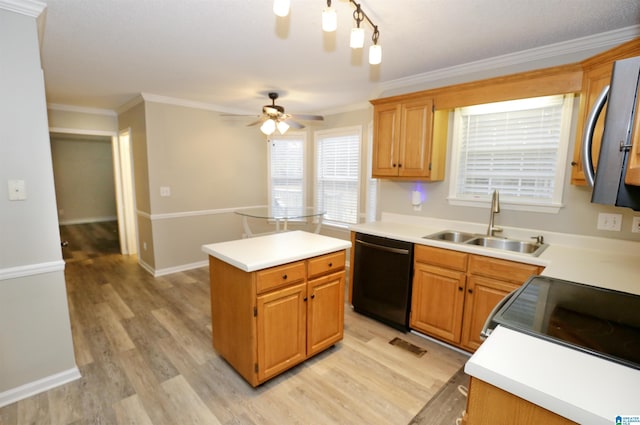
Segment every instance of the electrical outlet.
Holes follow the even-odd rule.
[[[171,195],[171,191],[169,186],[161,186],[160,189],[160,196],[163,197],[170,197]]]
[[[631,232],[634,233],[640,233],[640,217],[633,217]]]
[[[616,231],[620,231],[621,229],[622,215],[620,214],[599,213],[598,218],[597,229],[601,230]]]

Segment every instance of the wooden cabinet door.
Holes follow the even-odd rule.
[[[345,278],[344,272],[338,272],[308,282],[307,339],[307,356],[311,356],[343,339],[344,311],[344,289]]]
[[[412,293],[410,323],[410,327],[442,339],[455,343],[460,343],[466,277],[464,272],[446,269],[416,262],[414,266],[414,276]]]
[[[625,175],[625,183],[629,185],[640,186],[640,108],[640,96],[638,96],[636,100],[635,115],[631,139],[632,146],[629,155],[626,174]]]
[[[258,381],[262,382],[302,361],[306,358],[306,284],[304,282],[299,284],[270,292],[257,297],[257,327]]]
[[[400,134],[400,104],[388,104],[386,105],[377,105],[374,109],[374,126],[373,141],[372,164],[372,173],[373,177],[393,177],[398,175],[398,146]]]
[[[415,102],[404,104],[401,110],[401,120],[398,165],[398,175],[401,177],[429,177],[430,173],[430,158],[433,123],[433,100],[430,98]]]
[[[462,344],[464,347],[475,351],[481,345],[482,341],[480,334],[486,320],[494,307],[508,294],[519,287],[520,285],[513,283],[480,276],[470,275],[467,284],[462,335]]]

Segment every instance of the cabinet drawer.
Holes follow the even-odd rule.
[[[305,279],[305,263],[301,261],[259,271],[256,273],[257,287],[257,294],[276,288],[301,281]]]
[[[456,251],[421,245],[415,245],[414,254],[414,260],[418,262],[435,265],[451,269],[462,271],[466,271],[468,254]]]
[[[540,267],[533,265],[488,257],[472,255],[469,262],[469,272],[472,274],[485,276],[513,282],[520,284],[524,283],[530,275],[537,275],[540,271]]]
[[[308,278],[310,279],[331,272],[343,270],[345,266],[345,251],[338,252],[312,258],[308,262]]]

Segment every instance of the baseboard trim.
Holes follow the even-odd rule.
[[[59,223],[61,225],[88,224],[93,223],[108,222],[117,220],[117,216],[107,216],[103,217],[91,217],[74,219],[66,220],[60,220]]]
[[[208,266],[208,260],[197,262],[182,265],[178,266],[160,269],[154,271],[153,276],[157,277],[179,272],[195,269],[203,267]]]
[[[34,381],[0,393],[0,408],[29,397],[49,390],[81,378],[80,370],[75,366],[74,368]]]

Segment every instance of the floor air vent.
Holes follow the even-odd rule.
[[[399,347],[419,357],[423,356],[427,351],[427,350],[419,347],[415,345],[400,338],[397,337],[388,342],[390,344]]]

